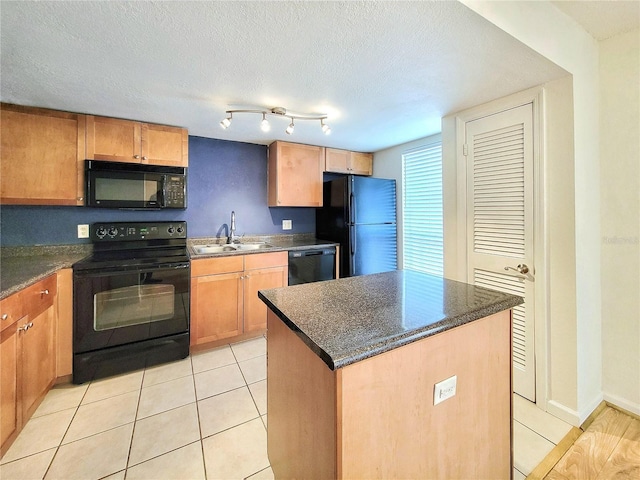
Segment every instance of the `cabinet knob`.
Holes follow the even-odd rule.
[[[83,201],[84,199],[84,197],[77,197],[78,202],[79,201]]]
[[[8,319],[8,314],[4,313],[6,314],[3,314],[1,318],[3,321]]]
[[[138,159],[140,158],[140,155],[137,155],[137,154],[133,156],[133,158]]]
[[[146,161],[147,159],[148,161],[148,157],[147,156],[143,156],[142,159]]]
[[[50,293],[48,289],[44,289],[46,290],[43,290],[39,293],[42,295],[49,295],[49,293]]]

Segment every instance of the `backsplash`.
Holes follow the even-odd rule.
[[[232,209],[236,212],[236,234],[254,235],[315,233],[315,208],[268,208],[267,203],[267,146],[261,145],[189,136],[189,163],[187,184],[188,194],[188,206],[186,210],[159,211],[132,211],[75,207],[12,206],[2,205],[0,213],[1,246],[43,245],[55,245],[87,243],[86,239],[77,239],[77,225],[99,222],[132,221],[160,221],[183,220],[188,222],[188,237],[226,237]],[[282,219],[292,219],[293,230],[282,231]]]

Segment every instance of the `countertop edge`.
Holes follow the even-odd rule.
[[[352,354],[338,358],[333,358],[293,322],[259,290],[258,296],[274,313],[279,318],[332,370],[336,370],[369,358],[395,349],[414,342],[452,329],[509,309],[525,302],[522,298],[514,295],[509,295],[504,299],[464,313],[448,317],[430,325],[402,334],[382,339],[375,344],[355,350]]]

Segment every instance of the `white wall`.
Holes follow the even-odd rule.
[[[601,132],[600,149],[602,249],[602,316],[603,388],[606,400],[640,414],[640,87],[640,29],[600,42],[600,128]]]
[[[398,267],[401,268],[403,264],[403,210],[402,200],[403,196],[402,177],[402,155],[407,151],[422,146],[441,141],[441,135],[437,134],[393,147],[374,153],[373,170],[373,177],[396,179],[397,195],[397,226],[398,238],[397,242],[398,248]]]
[[[573,391],[564,392],[562,399],[550,398],[546,408],[574,424],[579,424],[588,416],[602,399],[601,282],[600,197],[598,44],[587,32],[549,2],[496,2],[481,0],[461,0],[464,4],[515,38],[571,73],[573,77],[574,205],[573,218],[564,218],[575,226],[575,240],[572,248],[575,252],[575,293],[576,315],[574,325],[564,324],[568,331],[575,331],[575,339],[554,338],[552,330],[548,345],[558,345],[568,342],[576,350],[571,362],[577,369],[563,372],[564,379]],[[560,366],[551,349],[549,369]]]

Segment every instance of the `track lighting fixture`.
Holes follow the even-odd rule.
[[[229,116],[221,121],[220,123],[223,129],[225,129],[229,127],[231,123],[232,119],[232,112],[225,112],[230,114],[229,115]]]
[[[262,115],[262,120],[260,123],[260,127],[262,131],[266,132],[270,130],[270,125],[267,119],[267,115],[279,116],[289,118],[291,121],[285,131],[290,136],[293,132],[295,127],[294,120],[320,120],[322,132],[328,135],[331,131],[330,127],[324,122],[327,118],[327,114],[296,114],[288,113],[284,107],[263,108],[259,107],[255,109],[239,109],[227,110],[228,117],[222,120],[220,124],[224,130],[229,127],[232,121],[232,117],[234,113],[254,113]]]
[[[321,128],[323,132],[325,135],[329,135],[331,133],[331,129],[328,125],[324,123],[324,119],[322,119],[320,120],[321,124]]]
[[[292,117],[291,122],[287,128],[286,127],[285,133],[290,135],[291,134],[293,133],[295,127],[294,125],[294,121]]]
[[[266,113],[263,113],[263,119],[261,123],[261,130],[264,132],[268,132],[270,129],[270,125],[267,119],[266,118]]]

